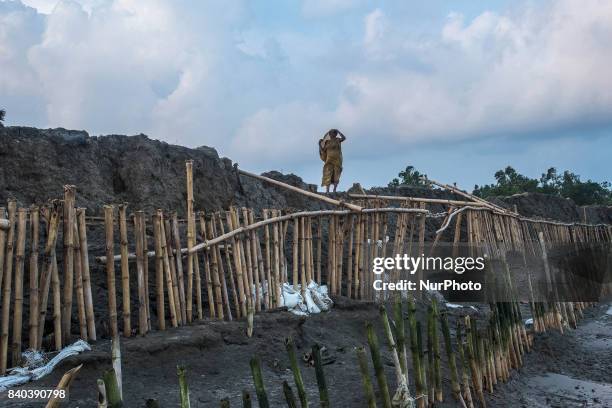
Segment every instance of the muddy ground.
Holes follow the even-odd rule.
[[[325,369],[333,407],[365,407],[354,347],[366,343],[364,321],[373,321],[377,326],[380,339],[384,345],[377,307],[372,304],[337,299],[338,303],[331,312],[305,318],[281,311],[255,315],[255,335],[250,340],[244,335],[244,322],[203,321],[196,325],[122,340],[124,394],[126,407],[144,407],[147,399],[156,399],[162,407],[177,407],[179,402],[176,364],[187,366],[192,407],[217,407],[221,398],[230,398],[232,406],[241,406],[240,394],[244,388],[254,394],[248,359],[255,355],[261,357],[268,394],[273,408],[286,406],[282,398],[282,381],[287,380],[295,390],[283,341],[288,334],[294,337],[300,355],[315,343],[325,345],[334,359]],[[493,395],[487,395],[489,407],[612,407],[612,316],[606,315],[609,305],[601,304],[587,311],[577,330],[568,330],[564,335],[554,332],[537,335],[534,350],[526,355],[524,367],[513,373],[509,382],[498,386]],[[90,407],[96,404],[96,381],[110,365],[110,345],[106,340],[93,345],[93,350],[67,360],[45,379],[25,385],[25,389],[54,387],[66,370],[80,363],[84,364],[70,391],[70,400],[64,407]],[[318,406],[318,392],[313,368],[302,365],[302,371],[312,406]],[[0,407],[40,407],[43,403],[8,401],[4,394],[0,399]],[[440,407],[453,407],[448,376],[444,375],[445,402]],[[394,384],[391,358],[385,350],[384,358],[390,383]],[[453,314],[480,314],[469,308],[451,310]]]

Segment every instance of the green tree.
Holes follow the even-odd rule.
[[[4,125],[3,124],[4,118],[5,120],[6,111],[4,109],[0,109],[0,126]]]
[[[492,184],[480,186],[476,185],[474,189],[474,194],[484,198],[492,196],[504,196],[527,192],[538,192],[572,199],[577,205],[602,204],[612,204],[612,190],[609,182],[598,183],[591,180],[581,181],[580,176],[566,170],[561,176],[554,167],[549,168],[539,179],[532,179],[519,173],[513,168],[509,166],[495,173],[496,184]]]
[[[424,186],[428,183],[425,181],[428,175],[421,173],[412,166],[407,166],[404,170],[399,172],[398,175],[399,178],[395,178],[387,185],[390,187],[397,187],[401,185],[420,186]]]

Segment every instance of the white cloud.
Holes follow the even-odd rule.
[[[290,20],[260,21],[249,10],[257,6],[244,1],[228,2],[105,0],[60,1],[28,0],[40,13],[15,1],[0,1],[0,101],[8,111],[7,123],[87,129],[93,133],[147,133],[154,137],[192,146],[210,144],[238,161],[277,167],[277,163],[299,163],[316,157],[316,141],[330,126],[346,130],[349,152],[363,157],[381,155],[380,149],[396,152],[415,140],[448,142],[487,135],[519,134],[612,124],[612,76],[608,74],[612,61],[612,3],[602,0],[555,0],[540,6],[516,5],[513,13],[485,11],[470,21],[455,12],[436,31],[416,32],[406,21],[406,15],[381,8],[358,13],[361,2],[306,0],[295,11],[309,17],[324,17],[346,12],[343,18]]]

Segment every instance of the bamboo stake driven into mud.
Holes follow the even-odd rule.
[[[145,263],[143,236],[144,213],[141,211],[136,211],[134,218],[134,231],[136,246],[137,262],[136,260],[137,274],[138,300],[138,306],[139,322],[138,331],[141,336],[145,335],[148,329],[148,325],[146,305],[146,292],[144,274],[144,261]]]
[[[187,322],[191,323],[193,315],[193,285],[194,263],[194,254],[190,251],[195,243],[195,235],[196,231],[195,224],[194,202],[193,185],[193,160],[186,160],[186,176],[187,198],[187,247],[189,251],[188,253],[187,266],[188,266],[187,273]],[[202,319],[201,312],[199,318]],[[199,309],[201,311],[201,304]]]
[[[158,327],[159,330],[165,330],[165,307],[164,284],[164,255],[162,247],[161,236],[160,216],[159,211],[153,215],[154,248],[156,256],[155,268],[156,272],[156,278],[155,282],[156,286],[156,301],[157,305]]]
[[[39,329],[37,335],[37,349],[41,349],[47,312],[49,291],[51,284],[56,254],[55,249],[59,224],[59,215],[56,202],[50,208],[46,209],[47,221],[47,239],[44,251],[44,256],[43,269],[40,277],[39,292]]]
[[[74,226],[74,263],[75,283],[75,287],[77,308],[79,327],[80,338],[84,340],[88,340],[87,325],[83,284],[83,269],[81,256],[80,241],[78,231],[77,219],[75,213]]]
[[[111,205],[104,206],[105,224],[106,246],[107,261],[106,266],[107,277],[108,297],[109,324],[111,337],[115,338],[118,334],[117,310],[116,301],[115,272],[113,256],[114,250],[114,207]]]
[[[127,205],[121,203],[118,207],[119,221],[120,246],[121,260],[120,264],[121,270],[122,296],[123,328],[123,333],[125,337],[130,337],[131,333],[130,286],[128,251],[127,213],[126,209]],[[136,253],[137,259],[139,254],[137,249]]]
[[[33,350],[38,350],[39,312],[39,272],[38,268],[39,246],[39,208],[33,205],[30,209],[30,220],[31,240],[30,251],[29,274],[29,300],[30,304],[29,315],[29,348]],[[0,252],[5,249],[0,245]]]
[[[88,245],[87,234],[87,228],[85,214],[85,208],[78,208],[77,212],[78,234],[79,238],[83,285],[85,307],[85,311],[87,322],[87,328],[88,336],[90,341],[95,341],[97,340],[94,309],[92,296],[91,281],[91,277],[89,263]]]
[[[26,222],[27,212],[26,208],[19,208],[18,212],[17,229],[17,240],[15,256],[15,277],[14,305],[12,347],[12,362],[13,366],[19,366],[21,359],[21,352],[23,305],[23,280],[27,226]]]
[[[71,185],[64,185],[63,219],[64,261],[64,276],[63,297],[62,324],[63,342],[68,345],[71,340],[71,328],[73,289],[74,279],[74,236],[73,229],[75,214],[75,205],[76,187]]]

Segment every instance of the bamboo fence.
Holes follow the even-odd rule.
[[[312,211],[282,211],[231,207],[224,211],[207,212],[197,211],[193,193],[193,162],[187,162],[187,221],[181,224],[176,211],[157,210],[151,215],[123,204],[103,206],[104,218],[87,217],[85,208],[76,208],[76,186],[65,186],[63,198],[40,207],[19,208],[14,200],[0,210],[0,282],[2,301],[0,332],[0,373],[20,363],[24,349],[60,349],[78,336],[92,342],[101,337],[144,335],[151,330],[163,330],[206,318],[223,320],[244,319],[251,314],[283,306],[283,287],[287,284],[303,294],[310,282],[327,285],[330,295],[368,301],[390,300],[373,289],[372,261],[377,257],[425,253],[426,243],[434,242],[430,253],[446,243],[456,255],[461,243],[474,252],[500,261],[494,265],[512,300],[518,296],[509,273],[508,257],[520,254],[530,288],[529,302],[536,332],[573,325],[587,304],[579,301],[569,303],[554,295],[548,302],[533,298],[527,256],[537,257],[553,288],[555,283],[549,260],[550,245],[564,245],[579,248],[612,242],[612,226],[529,219],[486,202],[356,195],[357,202],[349,203],[325,197],[324,202],[343,208]],[[498,361],[498,330],[512,334],[510,343],[502,342],[513,366],[520,366],[520,351],[530,346],[515,302],[495,302],[490,332],[482,350],[476,340],[465,345],[466,366],[476,357],[484,373],[487,353],[492,354],[493,370],[498,377],[507,371]],[[92,231],[104,237],[104,254],[87,240]],[[386,281],[402,279],[401,271],[393,270],[381,278]],[[416,336],[407,341],[414,356],[419,356]],[[462,358],[458,358],[457,382],[463,381]],[[107,286],[103,297],[95,296],[94,286]],[[435,214],[427,206],[440,205],[446,210]],[[322,196],[294,188],[315,200]],[[427,234],[428,226],[437,228],[436,235]],[[61,241],[61,259],[56,253]],[[473,398],[479,398],[479,386]]]

